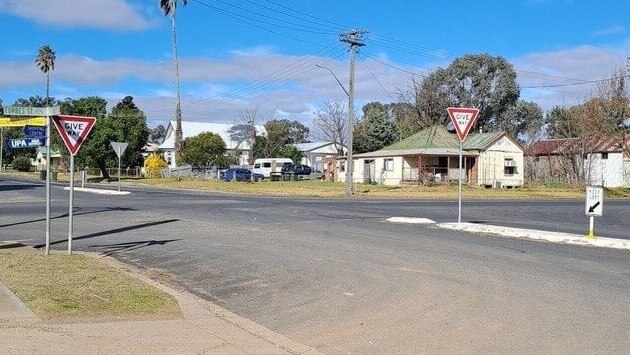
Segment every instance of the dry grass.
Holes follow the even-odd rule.
[[[34,312],[43,319],[58,318],[110,318],[117,319],[162,318],[179,317],[181,312],[175,299],[162,291],[139,280],[95,258],[83,255],[52,254],[47,256],[29,249],[22,252],[13,248],[0,252],[0,279],[10,289]]]
[[[210,181],[183,179],[143,179],[135,182],[139,184],[165,188],[190,189],[240,193],[254,195],[307,197],[338,198],[346,196],[345,183],[321,181],[288,181],[276,182],[266,181],[258,183]],[[473,199],[558,199],[585,198],[584,186],[549,186],[541,185],[511,189],[490,189],[482,187],[463,185],[463,197]],[[442,184],[431,186],[418,186],[414,185],[392,186],[361,184],[357,184],[355,190],[355,198],[445,199],[456,199],[458,195],[458,184]],[[630,189],[621,189],[606,189],[605,194],[607,198],[615,197],[619,198],[630,197]]]

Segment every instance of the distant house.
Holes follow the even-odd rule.
[[[531,180],[546,181],[556,181],[572,183],[580,183],[608,187],[630,187],[630,134],[607,137],[578,138],[541,140],[534,143],[525,153],[529,173]]]
[[[183,139],[199,135],[200,133],[209,132],[219,135],[226,144],[227,152],[234,154],[240,151],[239,158],[239,165],[249,165],[248,156],[249,156],[250,144],[248,139],[239,139],[235,136],[231,136],[230,131],[235,124],[182,121],[182,133]],[[175,135],[176,121],[170,121],[166,131],[164,140],[158,149],[163,155],[169,167],[176,167],[174,143]],[[256,125],[256,134],[266,136],[266,130],[264,126],[260,125]]]
[[[45,171],[47,162],[47,147],[38,147],[37,149],[36,158],[31,160],[31,165],[34,166],[36,171]],[[65,171],[67,168],[63,166],[62,160],[62,156],[59,150],[51,149],[51,166],[54,171]]]
[[[308,143],[293,144],[298,150],[304,154],[303,160],[299,163],[311,166],[316,170],[323,172],[327,169],[327,163],[329,159],[335,157],[341,153],[342,154],[346,152],[345,146],[340,145],[332,142],[314,142]]]
[[[407,183],[419,183],[427,179],[439,181],[451,181],[459,179],[459,139],[456,134],[450,132],[443,126],[437,125],[428,128],[378,151],[353,155],[353,180],[358,183],[371,182],[388,185],[399,185]],[[491,187],[517,187],[523,185],[523,147],[503,132],[470,133],[463,144],[463,169],[462,180],[469,183]],[[345,157],[339,157],[339,180],[345,181]]]

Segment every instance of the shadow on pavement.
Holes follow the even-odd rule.
[[[178,219],[168,219],[170,220],[159,221],[146,223],[124,227],[98,232],[71,238],[75,241],[80,240],[120,233],[133,230],[149,227],[175,222],[180,220]],[[49,244],[51,245],[58,244],[67,242],[67,240],[58,240]],[[33,247],[35,248],[41,248],[45,246],[45,244],[40,244]]]
[[[122,207],[113,207],[93,211],[85,212],[74,212],[73,215],[76,216],[92,214],[105,212],[118,211],[135,211],[135,209]],[[25,224],[45,221],[47,218],[43,218],[39,219],[12,223],[0,225],[0,228],[5,227],[15,226]],[[65,213],[51,218],[52,219],[56,219],[68,217],[69,213]],[[75,208],[74,211],[80,211],[80,208]]]
[[[167,243],[174,242],[182,239],[169,239],[167,240],[151,240],[131,242],[108,244],[102,244],[92,245],[89,247],[105,249],[106,250],[101,253],[107,256],[110,256],[120,252],[133,250],[141,248],[146,247],[157,245],[164,245]]]

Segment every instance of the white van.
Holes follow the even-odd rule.
[[[288,158],[261,158],[261,159],[255,159],[252,171],[256,173],[262,174],[265,178],[269,178],[273,175],[279,175],[281,171],[282,166],[286,163],[292,164],[294,162]]]

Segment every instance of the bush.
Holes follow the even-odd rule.
[[[23,172],[27,172],[31,170],[31,163],[30,159],[24,156],[19,156],[15,158],[14,158],[12,162],[13,169]]]
[[[154,178],[161,177],[161,170],[167,167],[167,163],[160,155],[156,154],[152,154],[146,158],[144,163],[145,171],[145,177],[150,178]]]

